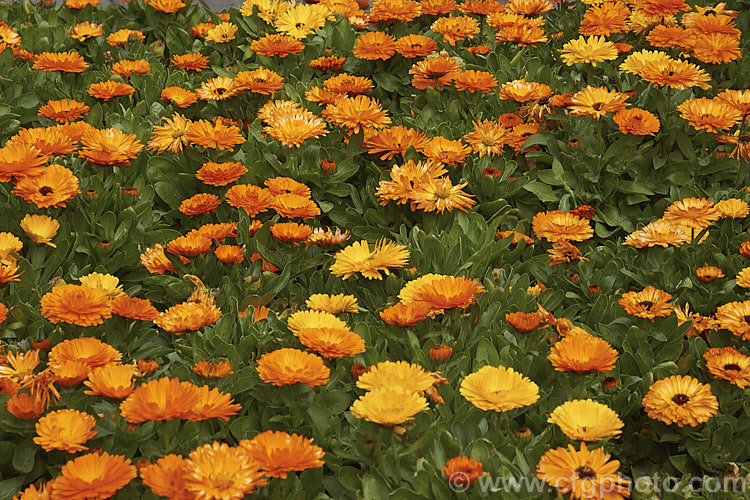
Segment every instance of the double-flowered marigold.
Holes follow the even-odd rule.
[[[205,120],[198,120],[191,123],[185,133],[185,137],[190,144],[197,145],[207,148],[225,150],[223,149],[232,150],[236,146],[245,142],[245,138],[240,134],[240,130],[237,126],[229,124],[225,124],[219,121],[212,123]]]
[[[40,150],[32,145],[18,142],[14,142],[6,145],[0,149],[0,182],[8,182],[14,179],[17,181],[29,177],[37,176],[45,170],[44,163],[49,159],[48,156],[42,154]]]
[[[593,229],[587,219],[580,217],[569,212],[563,212],[556,210],[548,212],[540,212],[535,215],[532,222],[532,228],[537,238],[546,239],[551,242],[564,241],[583,241],[593,237]]]
[[[473,459],[465,456],[460,455],[452,458],[447,461],[445,466],[442,467],[443,472],[451,484],[451,489],[457,491],[463,491],[474,484],[477,480],[485,475],[482,462]]]
[[[581,442],[579,451],[570,444],[567,449],[560,447],[548,450],[541,458],[536,467],[536,476],[555,488],[560,495],[571,493],[571,498],[593,500],[620,500],[630,497],[630,481],[621,477],[617,472],[621,462],[614,460],[610,460],[610,456],[602,447],[591,450],[588,449],[585,442]]]
[[[494,367],[489,365],[481,368],[477,371],[466,376],[461,383],[460,394],[477,407],[485,411],[492,410],[500,412],[531,405],[539,399],[539,387],[528,378],[512,369],[501,366]]]
[[[232,402],[231,395],[205,386],[197,386],[187,381],[183,382],[176,378],[172,379],[165,377],[140,384],[120,405],[120,413],[129,423],[134,424],[151,420],[160,421],[178,419],[197,421],[205,420],[211,418],[220,418],[224,420],[238,412],[241,406]]]
[[[468,307],[476,302],[476,296],[484,292],[485,289],[476,278],[467,278],[463,276],[440,276],[422,284],[413,290],[410,299],[414,301],[424,303],[432,310],[440,310],[454,308],[464,308]]]
[[[376,243],[372,249],[366,240],[361,240],[338,252],[334,256],[335,261],[330,270],[332,274],[346,279],[358,273],[368,279],[382,279],[381,271],[386,275],[390,275],[390,268],[402,268],[408,263],[409,252],[406,246],[386,241],[382,239]]]
[[[64,341],[53,346],[48,355],[48,364],[51,366],[60,365],[68,361],[81,362],[93,369],[111,363],[120,361],[122,354],[113,347],[97,339],[88,337],[81,337]]]
[[[613,42],[608,41],[604,36],[592,36],[588,38],[582,36],[576,40],[572,40],[565,44],[561,51],[562,60],[569,66],[578,63],[589,63],[595,66],[599,62],[616,59],[619,53]]]
[[[687,425],[694,427],[707,421],[718,412],[718,399],[712,394],[710,385],[701,383],[696,379],[690,376],[675,375],[658,381],[652,384],[642,401],[645,410],[650,418],[662,421],[667,424],[675,423],[680,427]]]
[[[84,381],[84,385],[89,388],[84,393],[90,395],[99,395],[115,399],[123,399],[129,396],[134,390],[133,380],[137,370],[135,365],[124,365],[117,363],[111,363],[104,366],[94,368],[88,375],[88,380]]]
[[[553,366],[558,371],[571,371],[577,373],[606,372],[614,369],[619,353],[606,341],[574,327],[565,337],[552,346],[548,358]]]
[[[746,387],[750,386],[750,357],[741,353],[733,347],[717,347],[708,349],[703,355],[708,371],[716,378],[726,380],[742,389]]]
[[[222,316],[221,312],[216,306],[199,302],[185,302],[173,306],[163,313],[154,321],[156,325],[168,332],[180,335],[186,332],[195,331],[214,323]]]
[[[102,290],[78,285],[68,284],[55,287],[43,296],[40,302],[41,314],[52,323],[64,322],[81,326],[91,326],[103,323],[103,319],[111,316],[112,307],[106,293]]]
[[[312,294],[306,301],[306,305],[309,309],[327,312],[334,315],[342,313],[359,313],[357,298],[352,295],[348,295],[340,294],[336,295],[324,294]]]
[[[588,399],[584,400],[574,400],[568,401],[559,406],[550,414],[548,422],[558,425],[566,436],[572,440],[585,441],[596,441],[607,438],[616,438],[620,436],[621,430],[624,425],[615,411],[603,404]]]
[[[350,410],[356,417],[385,426],[390,427],[401,424],[412,419],[416,414],[429,408],[426,399],[415,392],[399,387],[382,387],[368,392],[357,400],[351,405]]]
[[[257,487],[266,485],[267,481],[257,463],[249,458],[248,451],[241,447],[232,447],[225,443],[214,442],[213,444],[206,444],[191,452],[185,464],[185,473],[183,477],[185,488],[193,494],[188,498],[238,500],[243,498]]]
[[[260,378],[265,382],[276,386],[289,385],[300,383],[313,387],[327,384],[331,372],[325,365],[323,359],[318,356],[297,349],[283,348],[265,354],[259,359],[257,368]]]
[[[90,110],[89,106],[75,100],[63,99],[58,101],[52,100],[48,101],[45,105],[41,106],[38,111],[38,116],[48,118],[63,123],[75,120],[85,115]]]
[[[357,387],[367,390],[375,390],[380,388],[393,387],[403,388],[408,391],[415,392],[424,391],[435,383],[435,378],[420,365],[403,361],[392,362],[390,361],[384,361],[372,366],[370,370],[360,376],[357,380]]]
[[[39,419],[36,425],[37,436],[33,438],[34,442],[39,445],[46,451],[61,450],[73,453],[88,449],[84,444],[98,433],[94,428],[96,421],[92,415],[73,409],[63,409],[51,412]]]
[[[136,468],[131,463],[130,459],[120,455],[111,455],[106,452],[94,452],[74,458],[62,466],[61,473],[52,483],[52,498],[59,499],[80,499],[89,498],[104,499],[112,497],[116,492],[128,484],[137,474]]]
[[[79,155],[91,162],[102,165],[130,165],[130,160],[134,159],[140,152],[143,148],[142,144],[138,142],[135,134],[127,134],[118,129],[112,128],[101,130],[92,128],[85,131],[81,140],[82,147]]]
[[[181,456],[173,454],[168,454],[152,463],[139,468],[139,474],[142,479],[144,485],[148,486],[156,495],[165,496],[175,500],[187,500],[192,498],[192,493],[187,488],[185,484],[184,479],[188,464],[186,459]]]
[[[70,51],[58,53],[44,52],[36,56],[33,68],[48,72],[51,71],[58,71],[78,73],[82,72],[89,67],[82,57],[76,51]]]
[[[721,305],[716,310],[715,317],[720,327],[731,331],[734,335],[741,336],[743,340],[750,340],[750,299],[743,301],[736,301]]]
[[[312,444],[312,440],[303,436],[279,431],[269,431],[258,434],[250,440],[243,440],[238,444],[247,451],[250,460],[256,463],[266,476],[285,479],[289,471],[303,471],[308,469],[321,467],[325,464],[322,459],[325,454],[321,447]]]
[[[103,82],[93,83],[88,87],[88,94],[93,97],[107,101],[115,97],[130,95],[135,92],[135,88],[129,84],[113,81],[107,81]]]

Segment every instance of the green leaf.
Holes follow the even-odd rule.
[[[19,442],[13,455],[12,464],[15,470],[24,473],[32,472],[35,460],[35,455],[38,448],[30,439]]]
[[[537,181],[532,181],[525,184],[523,188],[537,196],[538,199],[543,202],[555,202],[559,200],[559,198],[550,187]]]

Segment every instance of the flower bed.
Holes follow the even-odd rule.
[[[750,187],[750,66],[747,62],[750,7],[745,0],[719,4],[656,0],[554,3],[544,0],[429,0],[323,1],[313,4],[250,0],[222,15],[181,0],[153,0],[98,6],[98,0],[67,0],[66,4],[0,3],[0,193],[0,404],[0,498],[268,498],[626,498],[743,497],[750,460],[746,388],[750,383],[750,280],[748,222]]]

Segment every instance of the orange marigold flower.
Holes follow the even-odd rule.
[[[690,6],[683,0],[639,0],[638,5],[638,9],[648,16],[659,17],[664,17],[676,14],[682,11],[690,11]]]
[[[454,80],[454,84],[457,90],[462,91],[468,90],[473,93],[478,91],[485,92],[491,92],[497,85],[497,81],[491,73],[483,71],[468,70],[458,73]]]
[[[156,371],[159,367],[158,363],[152,360],[144,360],[140,359],[142,360],[138,360],[137,365],[138,371],[137,376],[143,376],[147,375]]]
[[[38,116],[48,118],[63,123],[75,120],[87,114],[90,108],[84,104],[74,100],[63,99],[58,101],[50,100],[44,105],[39,108],[38,112]]]
[[[708,227],[715,221],[719,219],[720,215],[713,202],[704,198],[697,198],[691,197],[675,201],[668,207],[664,214],[663,220],[674,225],[684,226],[699,231]]]
[[[168,454],[156,461],[156,463],[147,465],[139,470],[140,475],[144,485],[148,486],[155,495],[166,496],[174,500],[187,500],[195,496],[187,488],[185,481],[188,463],[186,459],[178,455]]]
[[[353,356],[365,352],[365,343],[362,337],[347,328],[325,327],[302,327],[297,334],[298,338],[302,344],[329,359],[347,356]]]
[[[197,102],[197,96],[192,92],[176,86],[171,86],[162,90],[160,97],[161,100],[172,102],[181,108],[188,107],[196,102]]]
[[[334,103],[327,106],[323,113],[323,117],[336,125],[346,127],[349,132],[359,132],[360,128],[382,128],[389,124],[391,121],[386,112],[382,110],[379,101],[362,95],[358,95],[351,98],[343,98],[338,100]]]
[[[221,311],[215,306],[198,302],[185,302],[174,305],[160,314],[160,316],[154,322],[157,326],[166,331],[177,335],[181,335],[187,332],[195,331],[212,324],[219,320],[222,315]]]
[[[159,421],[177,419],[185,419],[192,414],[194,408],[201,400],[200,388],[189,382],[181,382],[176,378],[172,379],[165,377],[144,383],[134,390],[120,405],[120,413],[131,424],[139,423],[151,420]]]
[[[654,135],[659,131],[660,125],[659,119],[651,112],[638,108],[619,110],[612,118],[618,126],[620,131],[625,134],[640,135]]]
[[[452,485],[451,488],[457,491],[463,491],[473,485],[477,480],[485,475],[482,462],[473,459],[465,456],[459,455],[448,460],[442,469],[446,477]]]
[[[429,55],[438,50],[437,42],[433,39],[424,35],[414,34],[409,34],[398,39],[395,43],[395,49],[401,56],[409,58],[424,57]]]
[[[364,34],[359,37],[354,45],[353,52],[354,57],[367,60],[387,60],[396,52],[395,37],[381,31],[372,31]]]
[[[166,256],[164,252],[164,247],[160,244],[156,244],[153,248],[149,248],[142,254],[140,254],[140,261],[151,274],[162,274],[166,271],[175,271],[172,263]]]
[[[724,277],[724,273],[722,272],[721,268],[714,266],[703,266],[696,269],[695,274],[700,280],[704,282],[709,283],[718,278]]]
[[[65,207],[67,201],[80,193],[77,177],[68,169],[57,164],[53,164],[43,169],[37,176],[24,176],[16,182],[13,193],[30,203],[35,204],[38,208],[55,207]],[[0,171],[2,166],[0,162]]]
[[[249,459],[247,451],[241,447],[231,447],[225,443],[214,442],[213,444],[206,444],[191,452],[189,458],[185,463],[184,484],[191,494],[190,498],[205,498],[229,500],[237,500],[245,498],[246,494],[251,494],[256,487],[264,486],[268,483],[255,461]]]
[[[277,223],[270,227],[270,231],[275,239],[285,242],[293,243],[297,246],[300,241],[304,241],[312,232],[312,228],[309,226],[292,222],[287,223]]]
[[[64,322],[81,326],[91,326],[103,323],[103,319],[111,317],[112,307],[105,292],[101,290],[78,285],[68,284],[56,287],[44,295],[40,302],[40,314],[53,323]]]
[[[120,76],[129,77],[134,73],[138,75],[142,75],[150,71],[150,64],[144,60],[122,60],[113,64],[112,69],[112,73]]]
[[[442,35],[444,41],[453,46],[459,41],[473,36],[479,33],[479,24],[477,20],[468,16],[451,16],[447,17],[440,17],[433,22],[430,29],[434,32]]]
[[[36,176],[40,174],[44,171],[44,164],[48,159],[47,155],[42,155],[39,149],[31,145],[19,142],[13,142],[0,148],[0,182],[9,182],[14,178],[18,181],[30,176]]]
[[[124,365],[117,363],[111,363],[104,366],[94,368],[88,375],[88,379],[83,384],[90,389],[83,392],[89,395],[99,395],[115,399],[122,399],[127,397],[134,391],[133,378],[136,374],[136,365]]]
[[[205,377],[222,378],[234,373],[231,368],[231,366],[227,360],[213,363],[202,360],[194,363],[193,371],[200,376]]]
[[[158,312],[148,299],[143,299],[124,295],[111,300],[113,314],[127,318],[148,321],[154,321],[158,316]]]
[[[304,43],[290,36],[277,34],[267,34],[261,38],[252,42],[250,46],[251,50],[263,56],[269,57],[278,56],[283,58],[291,54],[295,54],[303,51],[305,46]]]
[[[481,121],[473,121],[474,130],[465,136],[464,139],[471,147],[473,152],[478,153],[480,157],[487,155],[490,156],[502,154],[503,149],[506,143],[508,132],[506,128],[495,120],[485,120]]]
[[[475,279],[470,279],[463,276],[440,276],[420,286],[413,291],[412,300],[424,303],[432,310],[436,310],[454,308],[466,308],[476,302],[476,296],[484,292],[484,287]]]
[[[46,451],[61,450],[73,453],[89,449],[83,444],[96,435],[97,431],[93,429],[96,424],[96,420],[92,415],[73,409],[64,409],[51,412],[39,419],[35,426],[37,435],[32,440]]]
[[[729,105],[724,101],[719,99],[697,98],[687,99],[677,106],[677,110],[682,118],[686,119],[696,130],[704,130],[708,132],[716,133],[720,129],[727,129],[732,127],[741,120],[742,114],[735,108]]]
[[[197,215],[208,213],[214,211],[221,204],[221,200],[217,195],[206,193],[199,193],[183,201],[178,208],[180,212],[191,217]]]
[[[324,465],[323,457],[325,453],[321,448],[312,444],[312,440],[296,434],[290,434],[280,431],[267,431],[256,435],[253,439],[240,441],[239,445],[247,450],[250,460],[258,465],[261,470],[269,477],[285,479],[289,471],[301,471],[313,468],[318,468]]]
[[[107,41],[109,45],[114,46],[123,46],[128,43],[134,41],[142,42],[146,39],[144,35],[140,30],[121,29],[107,36]]]
[[[426,318],[431,308],[427,304],[420,302],[416,302],[404,303],[400,302],[386,308],[380,312],[380,317],[388,324],[401,327],[408,326],[412,326]]]
[[[130,460],[120,455],[111,455],[106,452],[95,452],[72,459],[62,466],[61,473],[52,483],[55,498],[109,498],[129,483],[137,474],[136,468],[132,465]]]
[[[258,361],[257,371],[260,377],[264,382],[277,386],[288,385],[300,383],[313,387],[327,384],[331,372],[325,365],[323,359],[318,356],[295,349],[283,348],[263,355]]]
[[[181,55],[173,55],[171,59],[171,65],[182,69],[200,72],[204,69],[208,69],[209,58],[199,53],[188,53]]]
[[[512,42],[522,47],[529,46],[536,47],[536,44],[542,43],[546,43],[548,39],[544,32],[543,28],[522,18],[518,22],[501,28],[496,34],[496,42]]]
[[[579,33],[583,35],[598,35],[609,36],[613,34],[627,32],[628,28],[625,21],[630,16],[630,9],[623,3],[619,1],[606,1],[601,5],[594,6],[587,9],[580,24]]]
[[[45,71],[60,71],[78,73],[82,72],[89,67],[82,57],[76,51],[69,51],[58,53],[44,52],[36,56],[33,68]]]
[[[384,153],[379,157],[383,160],[392,158],[397,154],[404,155],[408,149],[412,147],[417,151],[421,152],[427,144],[428,140],[424,132],[420,130],[400,125],[379,131],[368,137],[363,141],[363,148],[367,148],[369,154],[375,154]]]
[[[659,420],[669,425],[675,423],[680,427],[687,425],[694,427],[707,421],[718,412],[718,399],[712,394],[710,385],[701,383],[696,379],[690,376],[675,375],[654,382],[642,400],[642,404],[646,412],[651,419]]]
[[[237,180],[247,172],[247,168],[240,162],[226,162],[222,163],[208,162],[203,164],[201,168],[196,173],[196,177],[204,183],[209,185],[218,186],[224,186]]]
[[[572,371],[576,373],[606,372],[613,369],[619,356],[616,350],[612,348],[610,344],[603,339],[591,335],[584,331],[579,329],[579,331],[572,331],[552,347],[548,358],[556,371]]]
[[[136,158],[143,147],[141,143],[137,141],[135,134],[126,134],[118,129],[112,128],[102,130],[90,129],[85,132],[81,140],[82,148],[79,155],[91,162],[102,165],[130,165],[130,160]]]
[[[618,303],[624,308],[627,313],[639,317],[652,320],[658,317],[665,317],[671,315],[673,310],[673,304],[668,301],[673,297],[670,294],[651,286],[647,286],[642,291],[638,292],[632,291],[624,293]]]
[[[290,218],[294,218],[309,219],[321,214],[320,209],[314,201],[306,197],[291,193],[274,196],[270,207],[283,217]]]
[[[22,420],[31,420],[39,418],[45,412],[45,407],[40,400],[31,396],[27,393],[19,393],[13,396],[4,404],[9,413]]]
[[[552,95],[552,90],[548,85],[535,82],[528,82],[524,79],[520,79],[504,83],[498,92],[498,98],[512,100],[520,103],[533,101],[548,98]],[[505,126],[513,126],[520,123],[513,123],[511,124],[505,124]]]
[[[569,108],[574,116],[591,116],[598,120],[604,116],[611,112],[617,112],[625,109],[629,104],[625,102],[628,98],[628,95],[613,90],[611,91],[605,87],[594,87],[588,86],[573,95]]]
[[[535,215],[532,222],[532,228],[537,238],[544,238],[552,242],[564,240],[579,241],[583,241],[593,236],[593,231],[588,220],[568,212],[562,212],[558,210],[549,212],[541,212]]]
[[[61,365],[68,361],[82,362],[90,368],[94,368],[111,363],[120,361],[122,354],[113,347],[97,339],[88,337],[81,337],[61,342],[52,347],[48,356],[48,363],[50,366]]]
[[[438,345],[430,348],[429,353],[429,357],[434,361],[444,361],[450,358],[454,349],[446,345]]]
[[[449,85],[457,75],[461,68],[461,63],[447,55],[440,54],[436,56],[432,56],[416,63],[410,68],[409,74],[413,75],[412,80],[412,86],[418,89],[423,90],[429,87],[437,88]]]
[[[505,319],[514,329],[520,333],[528,333],[536,329],[541,322],[541,319],[537,313],[526,313],[518,311],[511,313],[506,313]]]
[[[147,2],[150,6],[159,11],[166,13],[174,13],[185,7],[185,4],[183,0],[147,0]]]
[[[133,94],[135,90],[132,86],[125,83],[112,81],[108,81],[104,82],[94,83],[89,86],[88,93],[90,96],[108,101],[113,98],[119,96],[124,96]]]
[[[225,264],[229,264],[242,263],[244,260],[244,251],[242,247],[235,245],[220,245],[215,249],[214,254],[219,261]]]
[[[374,23],[384,21],[411,21],[420,15],[421,11],[421,2],[410,0],[375,0],[371,5],[369,12],[369,22]]]
[[[346,57],[328,56],[324,56],[311,60],[309,64],[310,68],[319,70],[324,71],[339,71],[343,66],[346,61]]]
[[[186,139],[192,144],[196,144],[206,148],[214,148],[231,150],[236,146],[245,142],[245,138],[240,133],[239,128],[233,125],[227,125],[217,122],[213,124],[205,120],[199,120],[191,123],[185,135]]]
[[[212,243],[211,239],[199,234],[191,234],[179,237],[171,241],[167,245],[166,250],[170,253],[186,257],[194,257],[205,253],[209,251]]]
[[[235,185],[228,189],[225,196],[226,200],[229,205],[234,207],[243,208],[250,217],[254,217],[259,213],[266,211],[270,208],[274,199],[272,194],[268,189],[249,184]]]

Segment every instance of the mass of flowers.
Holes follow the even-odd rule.
[[[750,392],[750,197],[750,3],[746,0],[308,0],[243,0],[220,14],[193,0],[134,0],[101,4],[99,0],[0,2],[0,497],[18,499],[308,499],[517,498],[521,499],[736,498],[750,487]],[[513,478],[530,488],[504,492],[496,479]],[[671,477],[669,483],[643,483],[644,478]]]

